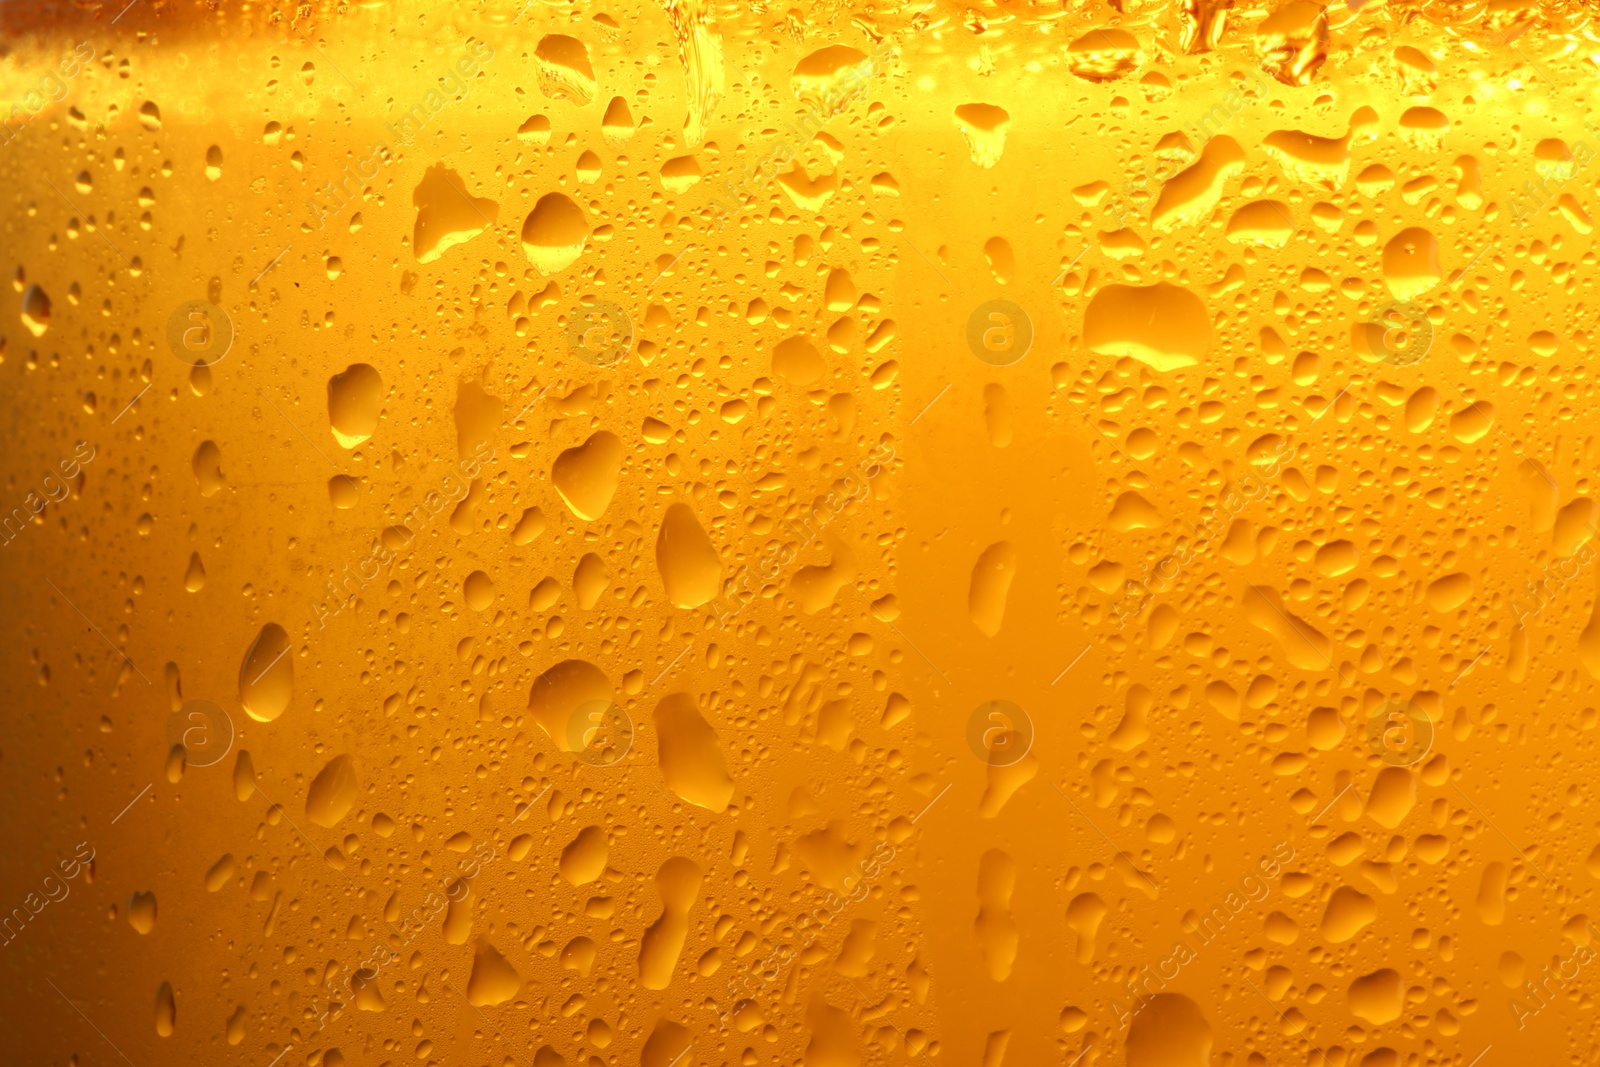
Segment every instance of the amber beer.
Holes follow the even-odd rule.
[[[991,0],[797,4],[80,0],[0,5],[0,178],[9,305],[1,310],[1,668],[11,725],[0,740],[0,953],[7,1064],[552,1067],[1464,1067],[1591,1061],[1600,832],[1592,812],[1600,695],[1594,359],[1596,26],[1583,4],[1159,0],[1095,5]]]

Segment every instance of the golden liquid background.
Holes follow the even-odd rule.
[[[1593,603],[1585,571],[1529,623],[1535,652],[1523,679],[1508,673],[1511,593],[1549,574],[1550,529],[1517,466],[1535,457],[1556,481],[1560,506],[1587,495],[1588,437],[1569,428],[1587,400],[1583,297],[1546,268],[1590,247],[1565,219],[1541,213],[1525,230],[1459,205],[1451,227],[1425,214],[1432,200],[1451,207],[1456,156],[1479,158],[1485,202],[1504,202],[1534,174],[1537,139],[1582,140],[1583,65],[1543,34],[1517,40],[1569,76],[1558,89],[1504,48],[1481,60],[1425,21],[1335,53],[1309,87],[1279,87],[1229,120],[1261,193],[1229,180],[1217,226],[1188,227],[1155,244],[1147,210],[1129,221],[1154,248],[1131,263],[1197,291],[1244,263],[1247,285],[1205,301],[1237,322],[1200,367],[1160,372],[1083,347],[1084,299],[1050,283],[1083,248],[1074,186],[1122,177],[1228,69],[1253,69],[1245,31],[1224,60],[1175,59],[1198,85],[1155,105],[1132,77],[1094,86],[1059,68],[1066,33],[1001,39],[986,75],[969,30],[906,34],[894,79],[873,89],[907,132],[868,133],[862,104],[830,123],[851,182],[816,217],[766,185],[748,222],[716,232],[694,190],[668,195],[655,175],[662,158],[684,154],[682,67],[660,11],[615,35],[538,10],[502,44],[468,101],[441,114],[444,137],[384,171],[359,233],[304,234],[305,197],[381,134],[383,110],[494,25],[460,12],[393,35],[350,18],[319,29],[329,61],[281,36],[229,41],[250,71],[243,108],[220,45],[187,72],[162,47],[125,81],[99,68],[62,101],[105,123],[105,140],[50,111],[1,154],[15,190],[7,245],[54,306],[43,337],[9,325],[5,372],[16,379],[6,469],[16,503],[83,438],[97,446],[81,491],[9,545],[11,691],[29,694],[12,737],[6,898],[17,903],[82,839],[96,848],[95,873],[5,945],[26,1057],[145,1062],[323,1056],[401,1062],[426,1040],[438,1062],[534,1062],[536,1048],[630,1064],[662,1018],[687,1026],[698,1060],[899,1058],[913,1030],[966,1060],[1007,1029],[1009,1059],[1140,1057],[1117,1020],[1126,970],[1168,958],[1186,910],[1216,904],[1282,840],[1316,888],[1250,905],[1167,986],[1201,1007],[1218,1056],[1316,1061],[1385,1047],[1435,1060],[1589,1049],[1584,1004],[1558,1000],[1517,1029],[1499,961],[1571,955],[1563,927],[1586,914],[1592,832],[1574,831],[1589,785],[1565,749],[1585,746],[1591,679],[1576,652]],[[602,379],[616,383],[600,422],[636,449],[602,521],[578,522],[548,484],[556,454],[588,436],[593,415],[545,412],[490,437],[507,475],[479,519],[541,506],[551,528],[529,548],[433,520],[400,579],[432,575],[419,591],[371,592],[320,630],[308,605],[322,581],[455,465],[457,383],[477,380],[513,412],[546,383],[557,398]],[[779,592],[739,617],[769,632],[715,638],[749,664],[709,666],[696,614],[665,604],[653,546],[665,504],[690,500],[714,543],[751,556],[771,536],[743,516],[778,511],[750,481],[777,469],[807,505],[887,434],[899,465],[830,532],[852,538],[861,584],[812,617]],[[777,1040],[717,1027],[738,932],[763,926],[731,874],[739,868],[790,915],[804,862],[773,872],[783,848],[835,821],[858,847],[935,800],[877,885],[884,894],[842,912],[796,989],[761,996]],[[1272,552],[1240,565],[1212,551],[1185,570],[1177,638],[1152,650],[1143,616],[1120,644],[1088,566],[1113,559],[1137,576],[1171,550],[1178,522],[1203,522],[1193,491],[1212,468],[1236,483],[1252,441],[1272,431],[1343,475],[1336,492],[1250,502],[1239,516],[1285,528]],[[406,912],[457,865],[443,843],[460,830],[505,852],[515,814],[546,787],[586,802],[551,822],[527,857],[478,883],[472,940],[450,945],[432,928],[383,974],[388,1011],[306,1020],[307,968],[358,960],[383,933],[382,906],[397,891]],[[1436,746],[1458,778],[1426,783],[1398,828],[1361,813],[1381,765],[1365,747],[1365,705],[1331,752],[1306,742],[1309,711],[1372,688],[1384,700],[1444,693]],[[1376,257],[1393,232],[1430,226],[1452,271],[1499,237],[1461,288],[1443,301],[1434,350],[1411,368],[1361,361],[1346,334],[1387,297]],[[523,715],[531,679],[566,654],[651,682],[688,645],[675,671],[627,696],[638,749],[621,769],[583,767]],[[507,290],[540,291],[515,237],[534,199],[558,186],[609,205],[659,194],[629,232],[586,249],[524,343],[503,313]],[[633,294],[697,237],[719,251],[661,281],[684,347],[600,373],[566,358],[562,314],[580,292]],[[1259,146],[1279,128],[1337,135],[1362,104],[1380,112],[1380,139],[1354,159],[1440,180],[1420,201],[1317,192],[1283,174]],[[839,18],[801,43],[718,12],[730,72],[761,71],[775,103],[753,119],[727,99],[713,115],[703,168],[781,140],[798,59],[850,32]],[[746,695],[708,712],[737,785],[736,810],[712,816],[673,797],[656,767],[650,714],[669,692],[732,694]],[[1340,643],[1340,669],[1306,670],[1239,610],[1247,583],[1334,601],[1354,575],[1378,590],[1330,631],[1368,630],[1383,665],[1369,674]],[[251,801],[235,800],[228,760],[168,777],[166,662],[178,664],[184,695],[224,706],[261,779]],[[986,770],[966,747],[969,710],[996,698],[1030,709],[1041,769],[993,819],[979,817]],[[500,204],[498,228],[421,265],[411,251],[412,191],[438,161]],[[783,307],[782,281],[804,289],[792,306],[857,406],[851,431],[770,370],[777,329],[742,317],[750,298]],[[707,872],[669,990],[639,989],[636,943],[659,913],[655,873],[673,854]],[[168,313],[215,277],[238,336],[203,398],[164,343]],[[296,645],[294,700],[274,723],[249,721],[236,700],[243,652],[266,622],[286,626]],[[882,352],[827,350],[818,265],[844,266],[898,328]],[[862,762],[816,741],[814,717],[784,721],[795,656],[827,661],[848,694]],[[327,433],[326,379],[359,360],[383,374],[387,417],[359,463]],[[1456,123],[1439,148],[1401,141],[1392,46],[1439,48],[1438,106]],[[531,613],[523,591],[592,550],[646,606]],[[994,980],[977,927],[981,857],[996,849],[1015,860],[1018,954],[1009,978]],[[596,58],[597,98],[582,109],[543,97],[524,53],[547,32],[577,32]],[[580,917],[590,891],[551,881],[561,847],[594,822],[609,826],[619,919]],[[1013,368],[987,368],[964,345],[971,309],[999,297],[1030,309],[1036,347]],[[1286,250],[1248,255],[1221,238],[1233,208],[1300,185],[1299,234]],[[1461,390],[1497,405],[1497,427],[1475,441],[1403,425],[1405,399],[1430,383],[1458,410]],[[1371,520],[1358,570],[1335,582],[1291,550],[1342,505]],[[1019,560],[999,635],[985,637],[967,610],[974,560],[1004,539]],[[353,754],[364,793],[332,830],[303,819],[308,782],[339,753]],[[1349,983],[1384,966],[1426,994],[1397,1021],[1369,1025],[1350,1012]],[[1013,119],[994,169],[975,165],[949,112],[970,100],[1005,105]],[[514,1001],[473,1011],[461,994],[482,939],[506,955],[526,983]],[[597,133],[604,100],[643,88],[635,53],[655,55],[647,127],[617,150]],[[1317,936],[1325,896],[1344,884],[1375,898],[1378,922],[1344,945]],[[688,420],[764,378],[777,402],[707,441]],[[1198,691],[1219,677],[1242,689],[1258,674],[1279,679],[1276,704],[1228,721]],[[1370,249],[1304,221],[1313,199],[1358,203],[1381,237]],[[601,942],[605,990],[531,948],[583,932]],[[19,43],[6,68],[8,99],[85,27]],[[1109,744],[1133,682],[1156,693],[1150,739],[1125,752]],[[833,962],[852,919],[879,922],[868,974],[840,976]],[[1091,961],[1081,962],[1067,907],[1089,891],[1110,907]],[[1366,304],[1289,285],[1306,264],[1364,280]],[[1493,862],[1512,865],[1519,891],[1493,926],[1476,903]],[[494,576],[504,633],[462,604],[461,583],[478,568]],[[602,1050],[557,1009],[576,990],[620,1035]],[[1107,517],[1130,486],[1162,515],[1153,529],[1116,530]],[[1458,570],[1474,578],[1460,613],[1429,608],[1425,583]],[[987,383],[1006,387],[1015,436],[996,448],[983,416]],[[219,443],[226,488],[202,498],[191,458],[203,439]],[[588,625],[609,612],[643,620],[639,646],[610,648]],[[554,154],[515,140],[515,126],[536,111],[552,117]],[[365,480],[357,509],[334,510],[324,481],[337,470]],[[272,935],[247,888],[259,868],[283,897]],[[154,891],[160,918],[142,938],[125,916],[131,892]],[[1016,274],[1002,287],[981,251],[998,234],[1015,250]],[[149,1014],[163,981],[177,992],[176,1030],[160,1037]],[[1406,838],[1392,894],[1361,872]],[[574,186],[569,165],[588,147],[607,163],[597,187]],[[1246,347],[1263,324],[1291,335],[1287,360]],[[457,648],[468,635],[506,674],[471,675]],[[1179,647],[1192,631],[1233,653],[1224,669]],[[1271,307],[1277,291],[1323,316],[1293,329]],[[1125,435],[1142,425],[1160,435],[1155,458],[1127,459]],[[1282,909],[1299,927],[1289,946],[1264,939],[1266,914]],[[65,195],[109,230],[70,239]],[[1109,800],[1090,786],[1100,761],[1130,769]],[[1301,349],[1321,354],[1315,382],[1294,384],[1288,367]],[[1269,978],[1252,964],[1289,968],[1293,990],[1268,1005]],[[564,637],[516,649],[552,613],[566,617]],[[793,265],[795,236],[850,230]],[[880,727],[888,692],[909,696],[912,719]],[[334,872],[319,854],[355,834],[352,867]],[[1446,862],[1418,862],[1416,837],[1447,836]],[[641,444],[646,415],[683,434],[668,445]],[[1174,397],[1154,411],[1116,393],[1157,386]],[[1175,841],[1151,843],[1144,825],[1157,812],[1178,824]],[[1363,859],[1338,866],[1329,843],[1353,831]],[[202,883],[224,853],[239,869],[214,895]],[[896,630],[867,611],[886,592],[900,599]],[[203,555],[206,588],[182,590],[190,552]],[[260,145],[268,120],[296,126],[297,141]],[[1464,359],[1444,341],[1459,330],[1490,349]],[[1110,866],[1125,848],[1159,893]],[[694,323],[695,309],[734,301],[742,315]],[[1254,404],[1252,375],[1281,392],[1276,409]],[[418,685],[424,714],[381,706]],[[933,978],[924,1004],[905,975],[913,960]],[[1562,338],[1549,358],[1527,349],[1536,328]],[[716,945],[725,971],[699,978],[693,963]],[[160,103],[160,133],[139,129],[142,101]],[[1176,413],[1210,400],[1224,411],[1215,423]],[[867,376],[892,357],[900,375],[882,391]],[[901,186],[893,200],[866,188],[885,169]],[[143,186],[156,191],[151,230],[137,224]],[[828,477],[797,459],[812,446],[836,466]],[[1309,754],[1297,774],[1273,773],[1283,752]],[[244,1038],[227,1045],[225,1022],[245,1005]],[[401,823],[387,840],[368,828],[376,810]],[[1306,1040],[1283,1032],[1291,1006],[1307,1017]],[[1580,172],[1561,188],[1587,203],[1592,179]],[[1189,1042],[1141,1054],[1190,1063]],[[1564,241],[1541,265],[1517,246]],[[1121,271],[1094,248],[1074,268]],[[202,173],[211,144],[224,154],[216,183]],[[94,626],[139,665],[127,675]],[[789,566],[828,564],[824,541]],[[357,99],[332,65],[373,87]],[[1518,699],[1531,683],[1559,699]]]

